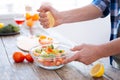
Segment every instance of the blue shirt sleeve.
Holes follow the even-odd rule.
[[[109,14],[110,10],[109,12],[109,7],[110,3],[109,0],[93,0],[92,2],[92,6],[93,5],[99,9],[100,9],[100,11],[104,14],[100,17],[105,17]]]

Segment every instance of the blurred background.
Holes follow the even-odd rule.
[[[110,33],[110,29],[109,16],[103,19],[104,18],[101,18],[89,21],[73,23],[69,24],[64,24],[52,29],[62,35],[68,39],[69,39],[77,43],[78,44],[86,43],[95,44],[99,44],[104,43],[109,41]],[[91,0],[1,0],[0,7],[0,22],[3,22],[7,24],[7,23],[11,23],[15,24],[13,20],[13,16],[15,15],[19,15],[20,16],[26,13],[27,10],[30,10],[32,12],[36,12],[36,10],[40,7],[43,2],[50,2],[53,7],[60,11],[68,10],[73,9],[78,7],[82,7],[86,5],[91,3],[93,1]]]
[[[2,2],[0,4],[0,13],[1,11],[0,15],[1,14],[5,13],[3,14],[11,13],[21,13],[25,12],[25,7],[28,6],[32,7],[32,10],[35,11],[40,7],[41,3],[46,2],[50,2],[53,6],[59,10],[66,10],[77,7],[81,7],[85,5],[90,3],[92,0],[83,0],[85,1],[79,0],[1,0]]]

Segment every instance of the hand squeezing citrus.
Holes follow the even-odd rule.
[[[104,65],[100,63],[99,63],[95,65],[94,65],[91,70],[90,73],[91,76],[94,77],[99,77],[103,76],[104,72]]]
[[[55,24],[55,20],[53,16],[49,10],[47,13],[47,17],[49,21],[49,27],[53,27]]]

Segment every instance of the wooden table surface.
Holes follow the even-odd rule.
[[[25,33],[29,33],[28,28],[24,28],[22,32],[24,32],[21,34],[9,36],[0,36],[0,80],[120,80],[119,74],[120,76],[120,71],[112,68],[109,64],[108,59],[108,58],[101,59],[100,62],[102,62],[104,64],[105,68],[105,73],[103,77],[99,78],[92,78],[89,74],[90,69],[92,65],[88,65],[88,66],[83,64],[79,62],[72,62],[57,70],[46,70],[38,66],[37,66],[33,63],[29,63],[26,61],[25,61],[22,63],[14,63],[13,59],[12,58],[13,52],[17,51],[21,51],[16,45],[16,40],[18,36],[22,35],[26,35]],[[58,35],[52,30],[46,30],[46,31],[39,27],[40,28],[34,28],[33,32],[38,34],[39,33],[43,33],[51,35],[55,38],[60,39],[62,40],[60,41],[64,41],[63,43],[67,45],[68,45],[72,46],[73,44],[68,39],[68,41],[63,37]],[[58,36],[54,36],[54,34],[56,35]],[[36,31],[37,30],[39,31]]]

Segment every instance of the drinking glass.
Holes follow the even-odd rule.
[[[25,19],[24,15],[20,14],[22,15],[18,15],[14,16],[14,20],[19,27],[20,29],[20,33],[22,33],[22,26],[25,21]]]

